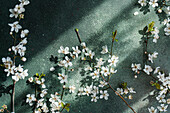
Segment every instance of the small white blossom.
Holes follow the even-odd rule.
[[[100,59],[96,58],[97,64],[95,67],[99,67],[99,68],[106,62],[102,60],[104,59],[102,58],[98,58]]]
[[[99,70],[95,70],[94,72],[90,74],[92,77],[92,79],[99,78]]]
[[[16,33],[18,33],[19,29],[23,28],[21,26],[21,24],[20,26],[18,21],[15,22],[7,25],[11,26],[11,32],[15,30]]]
[[[108,95],[107,90],[102,91],[101,89],[100,91],[100,95],[101,93],[100,98],[100,99],[105,98],[103,99],[108,100],[109,93]]]
[[[165,97],[165,95],[160,95],[156,97],[156,101],[157,99],[159,103],[166,103],[166,100],[164,99]]]
[[[63,46],[60,46],[60,50],[59,48],[58,53],[69,54],[69,48],[67,47],[64,48]]]
[[[147,2],[146,4],[146,0],[138,0],[138,3],[142,6],[146,6]]]
[[[96,94],[94,94],[90,96],[92,97],[91,101],[97,102],[97,99],[99,99],[98,95],[97,97]]]
[[[116,66],[116,64],[119,60],[117,59],[120,59],[116,56],[114,54],[111,58],[111,59],[108,60],[108,64],[109,62],[111,67],[113,65]]]
[[[27,96],[26,103],[29,103],[30,107],[31,106],[34,104],[31,102],[36,101],[35,95],[33,94],[28,94],[27,93],[26,98]]]
[[[91,94],[92,90],[92,86],[86,86],[86,88],[84,88],[84,92],[81,94],[89,96]]]
[[[78,56],[81,52],[78,48],[78,46],[74,47],[72,47],[73,51],[73,54],[77,55],[75,56],[78,57]]]
[[[41,109],[42,109],[44,113],[50,112],[49,111],[49,110],[45,102],[44,104]]]
[[[149,113],[157,113],[157,109],[156,109],[153,107],[149,108],[148,107]]]
[[[20,14],[23,12],[25,12],[25,9],[22,4],[18,4],[20,5],[16,5],[14,9],[14,11],[16,11]]]
[[[21,38],[23,38],[28,35],[29,31],[28,29],[24,29],[26,30],[22,30],[21,33]]]
[[[133,72],[134,70],[137,74],[138,70],[141,70],[141,64],[134,64],[132,63],[131,67]]]
[[[149,4],[153,6],[151,7],[157,7],[158,5],[157,1],[158,3],[158,0],[150,0]]]
[[[117,88],[117,93],[119,93],[121,95],[125,94],[124,93],[122,88]],[[116,95],[117,95],[117,94],[116,93]]]
[[[74,93],[76,88],[75,86],[69,86],[69,91],[70,93]]]
[[[28,80],[31,84],[33,81],[33,77],[29,77],[31,78],[28,78]]]
[[[31,2],[28,0],[18,0],[20,1],[22,5],[27,5]]]
[[[40,97],[44,98],[43,97],[47,94],[47,89],[46,89],[42,90],[42,91],[40,95]]]
[[[104,66],[100,69],[102,69],[101,74],[104,74],[102,75],[106,76],[110,75],[109,68],[108,67],[104,67]]]
[[[55,69],[56,68],[52,67],[51,66],[50,71],[54,71]]]
[[[90,50],[88,51],[90,52],[85,53],[85,55],[90,57],[92,60],[93,58],[95,54],[95,53]]]
[[[154,74],[156,74],[160,71],[160,67],[156,67],[155,71],[154,69]]]
[[[108,53],[108,49],[107,45],[103,46],[102,49],[101,54],[105,54]]]
[[[170,34],[170,24],[168,23],[164,29],[165,33],[165,35],[169,36]]]
[[[19,14],[18,13],[18,12],[13,9],[9,9],[10,13],[11,11],[10,17],[12,18],[13,17],[17,18]]]
[[[147,74],[150,75],[150,72],[154,71],[153,70],[151,66],[147,65],[145,65],[145,69],[142,70]]]
[[[58,76],[59,75],[58,79],[60,80],[60,83],[67,83],[67,75],[61,74],[59,72]]]
[[[160,109],[158,110],[162,112],[162,111],[164,112],[168,111],[166,110],[168,106],[169,105],[164,106],[166,105],[162,104],[156,108]]]

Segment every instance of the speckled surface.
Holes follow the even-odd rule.
[[[129,68],[132,62],[142,63],[142,59],[143,49],[140,43],[142,37],[139,33],[139,30],[141,30],[152,21],[155,21],[156,25],[160,31],[160,38],[156,44],[149,42],[150,46],[148,50],[152,52],[156,50],[159,54],[159,56],[155,61],[154,66],[160,66],[166,73],[170,72],[170,55],[170,38],[163,35],[163,27],[160,23],[157,14],[152,10],[148,13],[144,15],[141,11],[140,13],[136,0],[31,0],[31,4],[26,7],[25,18],[22,24],[23,28],[27,28],[31,31],[28,38],[27,53],[26,52],[27,61],[24,65],[25,69],[29,69],[29,76],[31,76],[38,72],[39,73],[44,72],[47,76],[46,83],[51,93],[55,92],[55,88],[60,88],[60,84],[56,83],[57,80],[53,74],[49,72],[49,68],[55,65],[49,61],[50,55],[57,55],[57,50],[61,45],[71,47],[79,44],[74,31],[74,28],[78,28],[82,39],[87,43],[88,47],[95,51],[98,57],[102,46],[107,44],[110,49],[111,43],[111,39],[110,37],[113,30],[119,30],[117,35],[119,42],[114,44],[114,54],[119,56],[120,60],[117,67],[118,72],[110,81],[115,90],[120,82],[126,81],[130,87],[134,87],[137,93],[134,96],[134,100],[127,100],[130,105],[139,113],[146,113],[148,112],[147,108],[156,104],[155,98],[148,96],[148,93],[155,89],[148,84],[152,77],[143,74],[136,79],[133,77],[133,73]],[[86,97],[76,98],[75,95],[66,95],[65,100],[71,103],[70,113],[131,113],[130,109],[126,106],[124,102],[110,90],[109,92],[110,96],[108,101],[100,100],[96,103],[90,102],[90,98]],[[7,50],[12,44],[12,39],[9,34],[10,27],[6,24],[14,20],[9,18],[9,8],[13,8],[17,1],[18,0],[0,0],[0,58],[10,55]],[[31,108],[27,105],[21,106],[27,93],[32,93],[33,91],[30,87],[26,85],[26,79],[24,80],[20,80],[16,85],[16,113],[31,113]],[[2,68],[0,68],[0,85],[7,85],[11,84],[11,78],[6,78],[6,74],[4,73]],[[81,76],[79,71],[69,76],[69,83],[72,84],[76,81],[84,78],[86,76]],[[0,105],[5,104],[10,105],[10,95],[4,95],[0,97]],[[139,15],[135,16],[132,14],[137,11],[139,11]],[[75,85],[80,86],[80,82]]]

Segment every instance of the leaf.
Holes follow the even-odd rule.
[[[70,109],[68,107],[64,109],[68,110],[67,111],[68,113]]]
[[[127,87],[127,82],[123,82],[125,83],[122,83],[123,89],[126,89]]]
[[[118,42],[118,39],[115,39],[116,42]]]
[[[160,89],[160,84],[156,83],[155,84],[156,88],[159,89]]]
[[[153,20],[149,25],[149,26],[148,30],[151,31],[153,31],[153,27],[155,23]]]
[[[65,103],[61,102],[62,107],[64,108],[64,104]]]
[[[70,103],[68,103],[64,106],[67,107],[71,106],[70,105]]]

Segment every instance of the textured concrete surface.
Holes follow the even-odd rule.
[[[148,96],[148,93],[155,89],[150,86],[149,82],[152,78],[144,74],[138,77],[138,79],[134,79],[133,73],[129,68],[132,62],[142,63],[142,55],[143,49],[140,43],[142,37],[139,33],[139,30],[141,30],[152,21],[155,21],[156,25],[160,31],[160,39],[157,44],[150,43],[149,51],[153,52],[155,50],[159,53],[159,57],[155,61],[154,66],[160,66],[166,73],[170,72],[170,56],[169,58],[170,50],[170,41],[169,37],[165,36],[164,37],[163,28],[159,21],[158,15],[152,10],[148,13],[144,15],[139,9],[136,0],[31,0],[31,4],[26,7],[25,19],[22,25],[30,30],[30,33],[28,39],[27,51],[26,56],[28,60],[24,65],[29,71],[29,76],[31,76],[38,72],[39,73],[44,72],[47,76],[46,83],[51,93],[55,92],[56,89],[60,88],[60,84],[56,83],[57,79],[49,72],[49,68],[54,65],[54,64],[49,61],[50,55],[57,55],[58,48],[62,45],[71,47],[79,44],[74,31],[74,28],[78,28],[83,41],[85,41],[90,48],[95,51],[98,56],[102,46],[107,44],[110,49],[111,43],[111,39],[110,37],[113,30],[119,30],[117,35],[119,42],[114,44],[114,54],[119,56],[120,60],[117,67],[118,73],[112,77],[111,82],[112,86],[116,89],[120,83],[124,81],[128,83],[129,86],[134,87],[137,92],[134,96],[134,100],[127,100],[130,105],[139,113],[146,113],[148,112],[147,108],[157,104],[154,97]],[[122,100],[111,91],[109,91],[110,96],[108,101],[100,100],[96,103],[91,103],[89,97],[75,98],[75,95],[66,95],[65,100],[71,103],[71,108],[70,113],[132,113]],[[12,39],[9,35],[10,28],[6,25],[14,20],[9,18],[9,8],[13,8],[17,0],[0,0],[0,58],[10,55],[7,50],[12,44]],[[26,94],[34,92],[31,88],[25,84],[26,80],[21,80],[16,85],[16,113],[31,113],[31,108],[27,105],[22,105]],[[11,78],[6,78],[6,74],[4,73],[2,68],[0,68],[0,85],[11,85]],[[86,76],[81,76],[79,71],[70,75],[69,82],[71,85],[77,80],[81,81]],[[5,104],[10,105],[10,95],[4,95],[0,97],[0,105]],[[137,11],[139,11],[139,15],[135,16],[132,14]],[[78,87],[81,83],[80,81],[77,85]]]

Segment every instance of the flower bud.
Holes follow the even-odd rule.
[[[54,71],[55,69],[56,68],[52,67],[51,66],[50,71]]]
[[[24,63],[27,59],[25,57],[22,57],[21,59]]]

